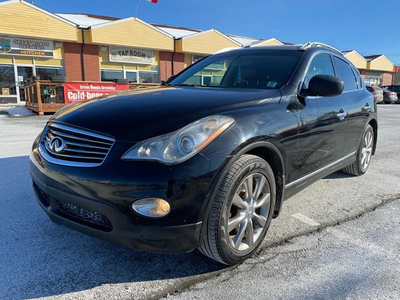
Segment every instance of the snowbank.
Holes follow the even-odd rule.
[[[23,116],[30,116],[37,115],[23,106],[20,106],[18,107],[0,107],[0,111],[6,111],[9,115],[14,117]]]

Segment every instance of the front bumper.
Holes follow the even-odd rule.
[[[92,236],[124,245],[136,251],[167,252],[189,252],[193,250],[198,246],[202,222],[177,226],[137,226],[129,224],[111,205],[91,199],[84,199],[78,196],[61,191],[48,186],[37,178],[31,170],[35,195],[40,205],[53,222],[69,227],[73,229]]]

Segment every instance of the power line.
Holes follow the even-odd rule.
[[[129,4],[131,4],[131,1],[130,1],[126,3],[121,6],[120,6],[115,9],[111,11],[107,12],[107,14],[110,14],[116,11],[117,11],[122,8],[128,5]]]
[[[90,12],[92,13],[99,10],[100,9],[101,9],[106,6],[107,6],[116,0],[111,0],[107,2],[99,7],[98,7],[92,11]]]

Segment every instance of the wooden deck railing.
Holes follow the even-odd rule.
[[[46,80],[38,80],[34,82],[24,86],[24,90],[26,102],[26,107],[30,110],[36,112],[42,117],[45,113],[54,113],[64,106],[66,105],[64,98],[64,90],[63,83],[56,83]],[[156,83],[130,83],[129,86],[130,90],[141,88],[152,87],[160,85]]]
[[[63,83],[54,83],[50,81],[44,80],[39,80],[24,86],[24,90],[26,103],[26,107],[32,111],[36,112],[42,116],[46,113],[53,113],[65,105],[63,91]]]

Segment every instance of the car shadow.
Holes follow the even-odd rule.
[[[351,175],[345,173],[341,171],[337,171],[337,172],[331,174],[323,178],[324,179],[341,179],[354,177],[355,176]]]
[[[91,237],[62,226],[52,223],[39,206],[34,196],[29,171],[29,160],[27,156],[0,159],[0,210],[2,211],[0,239],[0,268],[2,276],[0,283],[0,293],[3,299],[20,299],[46,297],[82,291],[109,284],[126,284],[137,295],[149,293],[158,293],[174,284],[178,284],[195,276],[222,270],[226,268],[196,252],[181,254],[159,254],[135,252],[123,246]]]

